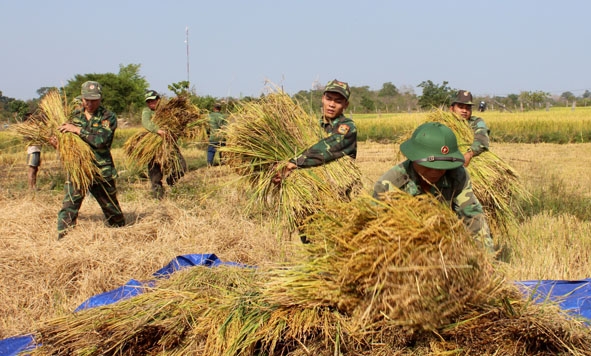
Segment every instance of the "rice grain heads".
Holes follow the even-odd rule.
[[[361,172],[350,157],[343,157],[322,166],[304,169],[297,169],[279,185],[272,184],[272,179],[276,172],[282,170],[289,159],[296,157],[307,148],[326,136],[316,119],[306,112],[285,93],[273,92],[256,101],[243,102],[231,116],[225,131],[227,146],[221,148],[227,164],[233,167],[240,176],[240,183],[248,193],[248,203],[247,212],[268,214],[277,222],[284,223],[291,231],[308,216],[320,210],[322,206],[329,202],[347,201],[350,194],[360,187]]]
[[[65,133],[58,132],[58,127],[69,121],[70,110],[66,101],[57,91],[50,91],[41,100],[39,104],[39,110],[33,114],[33,118],[21,124],[17,125],[16,131],[24,137],[26,142],[33,144],[41,144],[50,145],[50,141],[52,137],[56,137],[58,142],[58,149],[60,160],[67,174],[69,181],[76,187],[82,191],[86,191],[92,183],[94,179],[101,179],[100,169],[95,163],[95,157],[93,152],[89,145],[82,140],[78,135],[69,132]]]
[[[333,204],[331,209],[311,218],[308,231],[314,243],[302,246],[301,262],[275,268],[197,267],[178,272],[136,297],[103,307],[90,309],[47,322],[35,335],[42,345],[33,355],[236,355],[420,355],[451,354],[474,355],[547,355],[561,353],[588,355],[591,339],[588,330],[579,323],[567,318],[555,308],[538,306],[522,299],[515,287],[504,282],[503,276],[494,270],[487,254],[479,249],[452,211],[431,197],[411,197],[403,193],[392,193],[384,202],[378,202],[367,196],[358,196],[350,203]]]
[[[131,164],[142,168],[152,161],[160,165],[165,179],[175,172],[181,171],[181,162],[178,153],[180,149],[178,145],[178,140],[190,134],[195,136],[197,131],[204,131],[207,124],[207,120],[201,116],[198,108],[190,102],[186,96],[178,96],[162,102],[155,111],[152,120],[156,125],[164,130],[165,134],[162,136],[158,134],[147,131],[141,131],[135,134],[126,141],[123,147],[124,151]],[[192,130],[187,130],[189,125]]]
[[[520,182],[518,173],[505,161],[493,152],[489,150],[472,159],[467,169],[471,178],[473,191],[481,203],[494,235],[506,235],[509,227],[514,226],[523,214],[518,202],[524,200],[529,200],[531,196]],[[464,153],[474,140],[474,133],[467,121],[456,116],[451,112],[440,110],[435,110],[427,114],[424,122],[439,122],[449,127],[456,135],[460,150]]]

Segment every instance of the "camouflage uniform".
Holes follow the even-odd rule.
[[[356,159],[357,147],[357,131],[354,122],[350,119],[341,114],[330,122],[321,121],[321,125],[325,131],[329,135],[304,151],[304,152],[294,159],[289,161],[296,164],[298,168],[305,168],[319,166],[328,163],[346,155]]]
[[[484,152],[489,150],[489,135],[490,131],[481,117],[471,116],[467,121],[474,133],[474,140],[470,148],[474,155],[477,156]]]
[[[81,128],[79,137],[89,145],[94,153],[96,163],[101,172],[101,176],[93,180],[89,190],[99,204],[107,220],[108,226],[125,226],[125,220],[116,196],[115,179],[117,175],[110,150],[117,124],[117,120],[115,114],[100,106],[89,121],[87,120],[84,111],[75,111],[72,115],[71,123]],[[76,225],[78,213],[86,193],[74,187],[70,181],[66,181],[64,186],[65,194],[62,207],[58,214],[58,229],[59,237],[62,237],[67,229]]]
[[[450,204],[454,211],[476,238],[488,251],[493,251],[493,243],[490,234],[490,230],[485,218],[481,204],[476,197],[473,192],[470,178],[465,168],[461,166],[460,167],[448,170],[442,178],[431,187],[429,193],[437,196],[442,200]],[[406,160],[392,168],[379,178],[374,187],[373,195],[377,200],[381,194],[398,188],[413,196],[426,193],[420,185],[421,178],[418,173],[414,170],[410,160]]]
[[[153,159],[148,164],[148,174],[150,179],[152,191],[155,197],[159,199],[163,197],[164,191],[162,180],[164,178],[161,165]],[[173,171],[166,179],[166,181],[169,186],[173,186],[179,179],[183,177],[187,168],[185,160],[177,146],[177,155],[181,166],[179,170]],[[142,112],[142,125],[144,128],[152,133],[157,134],[159,126],[152,121],[154,113],[149,107],[145,107]]]

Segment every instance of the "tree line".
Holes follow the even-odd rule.
[[[144,105],[144,93],[150,86],[145,77],[140,74],[141,64],[130,64],[120,65],[118,73],[99,73],[77,74],[62,88],[50,87],[42,87],[37,90],[38,98],[25,101],[4,96],[0,90],[0,120],[5,123],[18,122],[29,112],[33,112],[44,95],[53,90],[57,90],[70,101],[80,94],[81,83],[89,80],[101,82],[104,92],[103,104],[119,116],[126,118],[131,122],[139,121],[139,116]],[[354,113],[381,113],[412,112],[449,106],[458,89],[470,89],[468,88],[452,88],[446,80],[439,84],[427,80],[418,84],[416,88],[421,88],[421,95],[417,95],[414,88],[410,86],[397,87],[391,82],[383,83],[379,90],[371,90],[369,86],[352,86],[349,110]],[[474,98],[476,105],[482,100],[491,109],[518,111],[539,109],[550,106],[584,106],[591,105],[591,92],[587,90],[579,97],[568,91],[557,97],[542,91],[523,91],[518,94],[510,94],[504,97],[496,96],[492,97],[486,96]],[[231,111],[236,102],[255,100],[259,99],[255,97],[227,98],[218,98],[210,96],[198,96],[190,87],[190,83],[185,81],[168,84],[168,89],[177,95],[182,94],[189,95],[193,104],[202,109],[211,110],[216,102],[221,101],[226,103],[226,110]],[[323,86],[318,83],[312,89],[299,91],[292,96],[301,106],[316,114],[320,113]]]

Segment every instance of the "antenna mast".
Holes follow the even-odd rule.
[[[189,67],[189,30],[187,25],[186,28],[186,37],[185,41],[186,45],[186,53],[187,61],[186,65],[187,75],[187,82],[189,88],[190,86],[190,79],[189,72],[190,74]]]

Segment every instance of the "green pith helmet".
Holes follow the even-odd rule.
[[[429,122],[421,125],[413,132],[412,137],[400,145],[400,149],[405,156],[410,160],[428,168],[447,170],[456,168],[462,166],[464,162],[464,155],[459,151],[456,137],[452,130],[440,123],[436,122]]]

